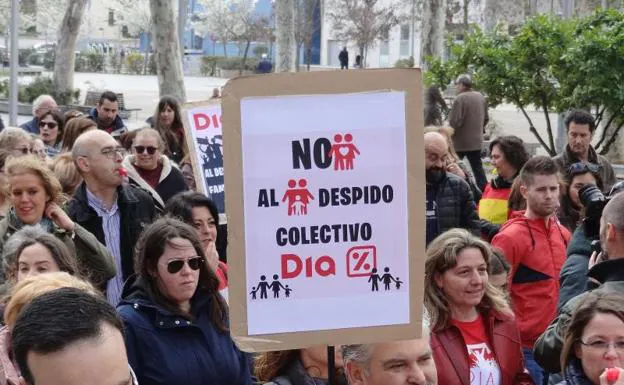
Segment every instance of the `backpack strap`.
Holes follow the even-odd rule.
[[[270,382],[269,382],[264,385],[292,385],[292,383],[289,378],[288,376],[280,376],[276,378],[275,378]]]

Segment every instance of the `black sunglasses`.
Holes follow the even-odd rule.
[[[187,260],[173,260],[167,263],[167,271],[171,274],[175,274],[179,272],[184,267],[185,261],[191,269],[195,271],[200,268],[204,260],[202,257],[197,256],[197,257],[190,258]]]
[[[24,148],[16,148],[13,150],[18,151],[25,155],[29,154],[33,152],[31,148],[27,147],[22,147]]]
[[[147,149],[147,153],[150,155],[152,155],[156,152],[157,148],[156,147],[148,146],[136,146],[134,147],[135,151],[139,154],[143,154]]]
[[[568,168],[568,174],[573,175],[579,174],[583,173],[587,171],[592,173],[597,174],[600,172],[600,166],[596,164],[593,163],[583,162],[572,163]]]
[[[42,128],[46,126],[46,125],[51,129],[53,129],[57,127],[59,125],[55,122],[45,122],[41,121],[43,122],[39,122],[39,128]]]

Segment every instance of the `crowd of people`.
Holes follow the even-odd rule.
[[[7,127],[0,132],[0,249],[2,259],[0,351],[0,384],[241,384],[304,385],[332,383],[358,385],[547,385],[624,385],[624,214],[624,183],[617,183],[612,166],[590,146],[595,127],[593,116],[582,110],[571,111],[565,120],[569,145],[556,157],[530,156],[522,140],[515,136],[496,136],[487,147],[496,175],[489,179],[482,166],[483,131],[488,120],[486,100],[473,88],[468,75],[457,79],[458,95],[448,112],[448,123],[432,104],[425,108],[425,120],[430,119],[424,134],[426,181],[426,245],[422,337],[414,340],[337,346],[331,361],[326,346],[252,354],[239,350],[229,333],[228,269],[224,246],[225,225],[219,225],[219,213],[211,198],[197,191],[182,127],[180,105],[173,97],[162,97],[146,127],[129,132],[118,115],[116,93],[104,92],[95,109],[85,116],[76,111],[60,112],[53,98],[44,94],[34,102],[33,119],[20,128]],[[445,102],[430,89],[432,103]]]

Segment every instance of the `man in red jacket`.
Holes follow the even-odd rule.
[[[492,241],[492,245],[501,249],[512,267],[509,285],[512,305],[518,321],[526,367],[529,371],[536,385],[546,384],[547,375],[533,358],[532,349],[535,342],[554,318],[556,314],[559,287],[558,280],[561,268],[565,260],[566,250],[571,234],[561,225],[555,215],[559,204],[559,182],[557,165],[551,158],[544,156],[537,156],[527,162],[519,175],[521,187],[520,192],[527,202],[527,211],[514,213],[509,221],[504,224],[498,234]]]

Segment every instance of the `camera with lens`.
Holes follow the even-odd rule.
[[[600,226],[600,221],[604,208],[609,201],[609,200],[600,190],[597,186],[589,184],[582,187],[579,191],[579,198],[582,204],[585,208],[585,218],[584,220],[585,234],[588,238],[593,239],[599,238]]]

